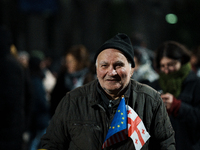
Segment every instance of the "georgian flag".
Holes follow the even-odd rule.
[[[128,137],[130,137],[132,139],[136,150],[140,150],[145,143],[150,137],[149,133],[147,132],[145,127],[142,121],[135,111],[130,107],[131,106],[126,105],[128,121]]]
[[[140,150],[145,143],[150,137],[149,133],[147,132],[145,127],[142,121],[137,114],[130,106],[126,105],[125,104],[125,100],[123,96],[122,99],[119,105],[112,122],[109,129],[105,140],[102,146],[102,149],[106,147],[108,147],[114,144],[122,141],[127,139],[129,137],[132,139],[136,150]]]

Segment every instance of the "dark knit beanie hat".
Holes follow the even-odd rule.
[[[130,39],[126,34],[122,33],[118,33],[117,35],[107,41],[100,47],[95,55],[94,60],[95,58],[95,62],[99,53],[106,49],[111,48],[117,49],[117,50],[121,51],[128,60],[129,61],[131,62],[132,66],[133,69],[135,67],[134,58],[134,53],[132,45]]]

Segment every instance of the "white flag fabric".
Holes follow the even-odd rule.
[[[142,121],[135,111],[130,107],[131,106],[126,105],[127,112],[128,128],[128,137],[130,137],[132,139],[136,150],[140,150],[145,143],[150,137],[149,133],[147,132],[145,127]]]

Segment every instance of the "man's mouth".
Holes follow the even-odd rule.
[[[106,79],[106,81],[119,81],[119,79]]]

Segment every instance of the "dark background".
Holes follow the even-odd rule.
[[[106,40],[110,38],[119,32],[123,32],[131,36],[134,32],[143,34],[146,44],[149,49],[155,50],[160,43],[166,40],[175,40],[185,45],[190,48],[200,44],[200,0],[0,0],[0,23],[6,25],[11,29],[14,39],[14,43],[19,51],[24,50],[28,51],[35,50],[40,50],[56,59],[60,58],[67,49],[74,44],[84,44],[88,49],[92,57],[100,45]],[[179,21],[175,24],[168,24],[164,17],[169,13],[173,13],[177,15]]]

